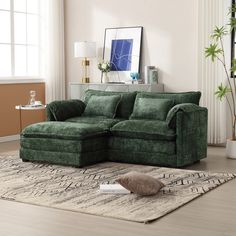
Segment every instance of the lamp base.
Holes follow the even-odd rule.
[[[82,66],[89,66],[90,65],[90,61],[86,58],[83,60],[82,61]]]
[[[82,79],[82,83],[90,83],[90,81],[89,77],[83,77]]]

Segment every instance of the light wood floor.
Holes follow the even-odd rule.
[[[147,225],[136,223],[100,217],[67,211],[59,210],[20,203],[0,200],[0,236],[73,236],[77,235],[90,236],[115,236],[119,235],[128,236],[148,235],[173,236],[179,235],[184,236],[236,236],[236,180],[233,180],[195,200],[155,222]],[[225,148],[213,147],[209,147],[208,152],[208,158],[187,168],[187,169],[232,172],[236,173],[236,160],[231,160],[224,157]],[[10,154],[19,149],[19,142],[10,142],[8,143],[0,143],[0,155],[5,154]]]

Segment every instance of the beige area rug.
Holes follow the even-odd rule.
[[[68,210],[108,217],[138,222],[151,222],[182,206],[192,200],[228,181],[236,177],[236,174],[224,173],[211,173],[199,171],[194,171],[138,165],[115,163],[107,162],[79,169],[80,168],[67,167],[55,165],[22,162],[20,158],[16,156],[1,156],[0,161],[0,198],[3,199]],[[166,186],[155,196],[145,197],[138,196],[134,194],[121,195],[109,194],[102,194],[98,192],[99,184],[104,183],[113,183],[118,176],[131,171],[137,171],[146,173],[164,182]]]

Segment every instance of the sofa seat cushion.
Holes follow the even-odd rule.
[[[108,145],[108,137],[103,136],[105,137],[97,137],[88,139],[80,140],[69,140],[53,138],[43,138],[39,137],[39,138],[22,137],[20,141],[21,145],[21,148],[35,150],[40,150],[52,152],[71,153],[81,153],[92,152],[100,150],[106,150]]]
[[[111,129],[112,134],[116,136],[134,138],[146,139],[159,140],[175,140],[176,135],[174,130],[168,127],[167,123],[165,121],[143,120],[127,120],[120,122],[113,126]]]
[[[109,139],[109,149],[112,150],[118,150],[129,153],[135,152],[152,153],[159,153],[171,155],[176,153],[176,143],[175,141],[161,140],[155,140],[147,139],[149,140],[135,138],[117,137],[111,136]]]
[[[78,123],[66,122],[42,122],[40,123],[34,124],[27,127],[23,130],[21,135],[24,137],[35,138],[49,138],[54,139],[75,140],[84,140],[82,139],[92,138],[100,136],[104,136],[108,134],[108,131],[105,130],[97,125],[93,124]]]
[[[98,126],[104,129],[104,130],[108,130],[117,123],[123,120],[124,119],[115,119],[107,118],[102,116],[88,117],[84,116],[80,116],[78,117],[74,117],[66,120],[66,122],[82,123],[87,124],[93,124]]]

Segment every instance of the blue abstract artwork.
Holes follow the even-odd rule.
[[[111,71],[129,71],[131,70],[132,58],[133,40],[134,39],[114,39],[116,40],[112,40],[111,51],[110,64],[111,62]]]

